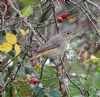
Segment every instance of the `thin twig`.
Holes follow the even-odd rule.
[[[44,66],[48,58],[47,56],[46,58],[42,65],[40,75],[40,79],[39,77],[40,81],[42,79]],[[37,89],[39,85],[39,83],[38,83],[35,88],[33,93],[33,97],[36,97],[34,96],[38,94],[35,94],[35,92]]]
[[[78,89],[79,89],[80,93],[84,96],[83,90],[77,85],[72,81],[68,73],[67,72],[66,68],[65,67],[66,67],[61,58],[61,62],[64,67],[63,67],[64,73],[65,75],[66,73],[66,76],[71,83]]]
[[[32,31],[34,34],[35,35],[36,35],[36,31],[34,30],[32,25],[28,22],[27,21],[24,17],[19,10],[17,10],[10,0],[8,0],[14,10],[19,14],[21,18]]]
[[[59,32],[59,28],[57,24],[55,11],[55,7],[53,7],[53,15],[56,27],[57,31],[58,34]]]
[[[95,3],[89,0],[86,1],[94,6],[100,11],[100,6],[99,6]]]
[[[40,79],[39,77],[40,81],[43,75],[43,72],[44,66],[48,58],[47,56],[43,64],[42,65],[40,75]]]
[[[2,3],[5,7],[5,9],[3,13],[2,20],[2,25],[4,25],[4,19],[7,9],[7,8],[6,4],[0,1],[0,3]]]
[[[91,14],[92,19],[94,19],[97,23],[97,18],[91,13],[90,9],[87,4],[87,2],[85,2],[83,3],[87,6],[83,7],[85,6],[81,6],[85,9],[86,9],[86,10],[89,14],[90,16]]]
[[[16,77],[19,70],[21,66],[20,64],[17,68],[16,72],[13,78],[12,79],[8,79],[5,85],[6,86],[4,86],[2,91],[0,91],[1,92],[3,92],[8,85],[14,80],[15,80]]]
[[[38,29],[38,25],[35,30],[36,30],[41,38],[46,42],[46,40],[44,36],[36,29]]]
[[[89,17],[88,13],[85,12],[87,11],[82,8],[81,7],[81,6],[75,3],[71,0],[70,1],[71,3],[78,6],[85,14],[92,24],[99,36],[100,36],[100,32],[99,34],[98,29],[90,17]]]

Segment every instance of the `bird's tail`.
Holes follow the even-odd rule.
[[[33,54],[32,58],[30,58],[28,62],[30,62],[35,59],[43,55],[43,53],[36,53],[34,54]]]

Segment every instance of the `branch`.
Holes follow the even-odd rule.
[[[42,79],[44,66],[48,58],[47,56],[43,64],[42,65],[40,75],[40,79],[39,77],[40,81]],[[39,84],[39,82],[35,88],[34,92],[33,93],[33,97],[36,97],[34,96],[38,94],[35,94],[35,92],[38,88]]]
[[[4,25],[4,20],[5,14],[7,10],[7,8],[6,4],[0,1],[0,3],[2,3],[5,7],[5,9],[3,13],[2,20],[2,25]]]
[[[77,85],[71,79],[68,73],[67,72],[65,64],[63,63],[63,60],[60,57],[61,63],[62,63],[62,67],[64,72],[63,72],[64,74],[63,75],[66,75],[67,78],[68,78],[68,79],[80,92],[84,96],[83,90]],[[64,83],[64,86],[66,86],[66,84]],[[64,78],[65,79],[65,78]],[[65,82],[65,81],[64,81]]]
[[[87,12],[86,14],[87,10],[85,10],[82,8],[81,7],[81,6],[75,3],[71,0],[70,1],[71,3],[78,6],[85,14],[90,21],[93,26],[100,37],[100,32],[99,34],[98,29],[92,20],[89,16]]]
[[[11,0],[8,0],[14,10],[19,14],[21,18],[32,31],[34,34],[35,35],[36,35],[36,31],[34,30],[32,25],[28,22],[27,21],[24,17],[19,10],[18,11],[12,3]]]
[[[2,93],[9,84],[14,80],[15,80],[16,77],[19,70],[21,66],[20,64],[17,68],[16,72],[13,78],[9,79],[8,80],[5,85],[2,91],[0,91]]]

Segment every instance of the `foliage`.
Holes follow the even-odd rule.
[[[100,32],[100,11],[99,4],[98,0],[93,1],[89,0],[82,0],[84,1],[76,0],[20,0],[1,0],[0,3],[0,97],[99,97],[100,95]],[[60,44],[60,37],[57,38],[57,42],[53,40],[49,46],[48,40],[51,41],[50,39],[54,39],[57,34],[60,35],[59,33],[67,32],[68,37],[72,31],[73,35],[71,33],[71,38],[67,37],[68,39],[68,44],[67,48],[64,52],[64,54],[60,54],[55,56],[48,56],[56,53],[56,52],[60,53],[61,47],[60,51],[56,51],[57,47],[64,45],[64,49],[66,45]],[[41,47],[50,47],[45,49],[41,49]]]

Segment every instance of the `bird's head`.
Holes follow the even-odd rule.
[[[61,34],[65,37],[69,37],[70,38],[74,36],[78,36],[76,35],[78,34],[70,31],[63,31]]]

